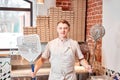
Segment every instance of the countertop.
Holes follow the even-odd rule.
[[[21,69],[19,70],[12,70],[11,73],[11,77],[30,77],[31,75],[31,69]],[[36,76],[49,75],[50,69],[51,68],[40,68],[39,71],[38,71]],[[75,66],[75,72],[79,74],[80,73],[88,73],[83,66]]]

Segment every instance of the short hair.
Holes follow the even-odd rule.
[[[70,28],[70,25],[68,21],[63,19],[61,20],[56,24],[58,25],[60,23],[67,24]]]

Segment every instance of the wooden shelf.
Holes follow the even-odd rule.
[[[10,54],[0,54],[0,57],[10,57]]]

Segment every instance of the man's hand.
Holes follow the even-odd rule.
[[[85,68],[89,73],[92,73],[92,69],[91,65],[86,65]]]
[[[31,77],[34,78],[36,77],[34,76],[36,76],[34,72],[31,72]]]

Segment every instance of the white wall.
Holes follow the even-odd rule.
[[[35,28],[36,24],[36,17],[39,15],[44,16],[48,16],[48,9],[51,7],[56,7],[56,0],[44,0],[44,4],[38,4],[37,5],[36,0],[29,0],[33,2],[33,25]]]
[[[48,16],[48,9],[52,7],[56,7],[56,0],[44,0],[44,4],[37,4],[36,8],[37,6],[37,15],[46,16]]]
[[[103,25],[105,28],[106,32],[104,37],[103,38],[102,49],[103,65],[109,69],[114,70],[118,72],[120,72],[120,0],[103,0]]]

